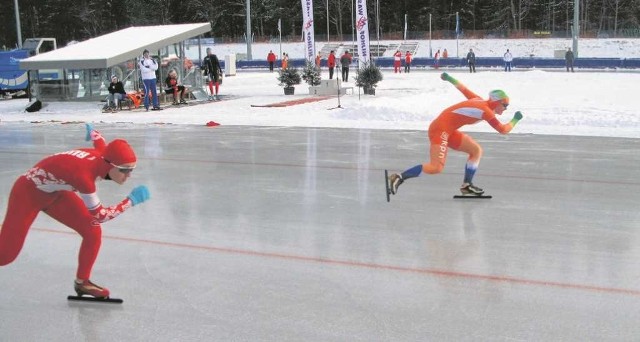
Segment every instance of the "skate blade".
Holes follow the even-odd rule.
[[[73,296],[71,295],[66,298],[71,301],[80,301],[93,302],[110,303],[119,304],[123,303],[123,300],[118,298],[112,298],[108,297],[104,298],[99,298],[88,296]]]
[[[390,197],[391,193],[388,176],[388,172],[385,168],[385,178],[386,192],[386,196],[387,202],[390,202]]]
[[[454,195],[453,198],[456,199],[490,199],[493,197],[490,195],[479,195],[470,194],[466,195]]]

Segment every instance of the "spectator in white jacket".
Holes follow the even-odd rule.
[[[144,88],[144,105],[147,111],[149,108],[150,104],[149,95],[150,90],[152,95],[153,101],[153,106],[152,110],[160,110],[159,101],[157,92],[156,77],[156,71],[158,68],[158,63],[154,59],[150,57],[149,51],[145,49],[143,53],[143,58],[139,61],[139,65],[141,72],[141,77],[143,82]]]
[[[509,49],[507,49],[503,57],[503,58],[505,65],[505,72],[510,72],[511,70],[511,66],[513,58],[512,54],[510,53]]]

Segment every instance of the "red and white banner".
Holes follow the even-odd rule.
[[[370,53],[369,30],[367,11],[366,0],[356,0],[356,29],[359,60],[359,64],[361,68],[364,63],[368,63],[370,60]]]
[[[305,56],[306,60],[311,62],[314,61],[315,55],[314,29],[313,22],[313,0],[301,0],[302,5],[303,19],[303,35],[305,47]]]

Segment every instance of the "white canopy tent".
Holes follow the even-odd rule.
[[[208,32],[212,29],[209,23],[163,25],[153,26],[131,27],[94,38],[42,54],[31,57],[20,61],[20,67],[24,70],[55,69],[104,69],[135,58],[141,56],[143,50],[156,51],[169,45],[178,43]]]
[[[168,51],[167,47],[173,45],[176,52],[173,65],[178,71],[180,77],[189,75],[190,79],[188,84],[192,86],[201,86],[201,80],[197,79],[200,73],[195,73],[192,64],[185,62],[182,43],[188,39],[199,36],[212,30],[209,23],[185,24],[131,27],[73,44],[69,44],[65,47],[27,58],[20,61],[20,69],[29,70],[30,79],[33,83],[31,88],[39,99],[56,100],[96,100],[104,97],[105,82],[108,83],[109,74],[116,74],[125,82],[128,76],[133,76],[125,86],[132,90],[137,90],[137,60],[146,48],[153,55],[158,54],[157,58],[162,59],[161,50]],[[159,73],[161,79],[166,71],[161,69]],[[56,76],[46,78],[42,76],[45,72],[46,74]],[[188,63],[192,70],[185,70]]]

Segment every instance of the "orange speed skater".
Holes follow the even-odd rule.
[[[430,162],[414,166],[399,174],[393,174],[389,176],[390,192],[395,195],[400,185],[407,179],[420,176],[422,173],[437,174],[442,171],[446,162],[447,153],[449,148],[467,153],[469,158],[466,163],[463,183],[460,189],[463,195],[482,195],[484,191],[471,183],[482,156],[482,147],[472,138],[458,130],[462,126],[476,123],[482,120],[486,121],[497,131],[502,134],[509,133],[522,117],[521,112],[517,111],[510,122],[503,124],[496,118],[496,114],[501,115],[507,108],[509,104],[509,98],[503,90],[494,90],[490,92],[487,100],[483,99],[447,73],[442,73],[441,79],[450,82],[468,99],[447,108],[431,123],[428,133],[430,144]]]

